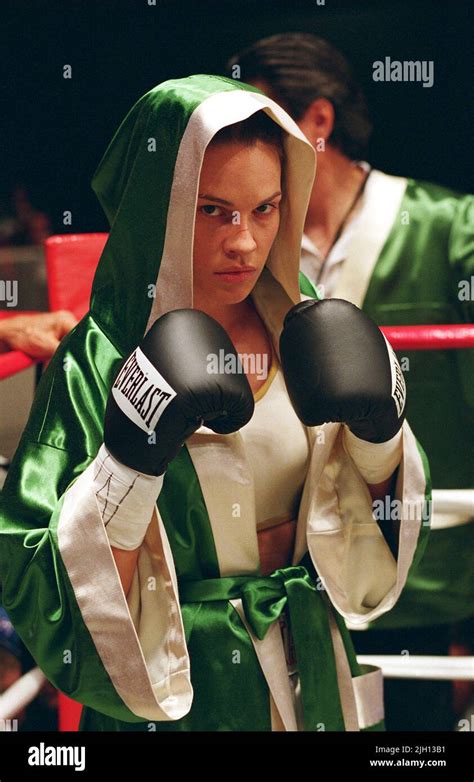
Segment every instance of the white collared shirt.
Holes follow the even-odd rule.
[[[334,291],[345,261],[348,255],[349,248],[354,236],[358,229],[360,219],[367,201],[367,192],[370,187],[369,183],[371,168],[367,162],[361,161],[357,165],[369,172],[365,186],[342,232],[325,259],[311,239],[304,232],[302,237],[300,269],[313,284],[318,287],[318,291],[322,297],[330,297],[334,295]]]

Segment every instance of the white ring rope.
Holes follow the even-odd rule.
[[[29,671],[11,685],[0,697],[0,720],[7,720],[14,717],[38,695],[46,679],[46,677],[38,666]],[[0,731],[2,730],[0,723]]]
[[[474,489],[433,489],[432,494],[433,513],[432,524],[432,529],[438,529],[461,525],[474,519]]]
[[[411,679],[440,680],[455,680],[474,681],[474,656],[429,656],[396,654],[398,655],[357,655],[358,663],[377,666],[382,669],[384,678],[391,679]]]

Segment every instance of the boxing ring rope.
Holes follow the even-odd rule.
[[[409,679],[474,681],[474,656],[429,656],[402,654],[396,655],[357,655],[358,663],[373,665],[382,669],[384,678],[391,679]]]
[[[382,326],[381,330],[395,350],[440,350],[466,348],[474,348],[474,324],[455,324],[451,325],[426,325],[404,326]]]
[[[358,655],[358,663],[373,665],[381,668],[384,678],[468,681],[474,681],[474,656],[463,656],[459,657],[447,656],[397,655]],[[465,349],[474,347],[474,324],[469,324],[461,325],[429,325],[380,327],[382,331],[395,350],[430,350]],[[433,506],[437,514],[457,514],[474,517],[474,489],[456,489],[450,490],[441,489],[432,491]]]
[[[29,671],[11,685],[0,697],[0,731],[5,730],[5,722],[14,718],[32,701],[37,697],[42,687],[46,680],[45,676],[38,666]]]
[[[474,681],[474,656],[452,657],[408,655],[362,655],[357,657],[360,663],[375,665],[381,668],[385,678]],[[395,351],[406,350],[438,350],[474,348],[474,324],[447,325],[385,326],[380,328]],[[19,712],[28,702],[34,698],[41,687],[39,680],[41,673],[38,669],[34,669],[13,685],[0,699],[0,719],[6,719]],[[457,513],[467,515],[472,512],[474,517],[474,490],[464,489],[460,490],[433,490],[433,503],[438,513]],[[81,705],[59,692],[59,730],[77,730]]]
[[[381,330],[391,344],[395,351],[406,350],[438,350],[474,348],[474,324],[454,324],[452,325],[381,326]],[[432,494],[433,509],[438,518],[443,514],[452,518],[457,514],[466,517],[470,515],[474,518],[474,489],[433,489]],[[454,521],[450,522],[446,519],[432,524],[433,529],[450,526],[459,522]]]

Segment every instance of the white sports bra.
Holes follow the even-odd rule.
[[[251,420],[240,431],[245,443],[247,457],[251,467],[254,480],[257,527],[258,531],[277,525],[283,522],[296,519],[303,486],[307,472],[310,452],[310,447],[306,430],[294,411],[287,393],[283,375],[277,355],[273,349],[272,365],[265,383],[255,394],[255,410]]]

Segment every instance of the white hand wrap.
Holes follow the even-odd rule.
[[[121,549],[130,550],[136,549],[141,545],[151,520],[155,504],[163,485],[164,475],[156,477],[141,473],[118,462],[108,451],[103,443],[94,461],[94,469],[93,488],[111,546]]]
[[[369,484],[378,484],[390,477],[401,460],[403,452],[403,441],[401,428],[394,437],[384,443],[373,443],[357,438],[345,424],[343,440],[346,451],[352,459],[365,481]]]

